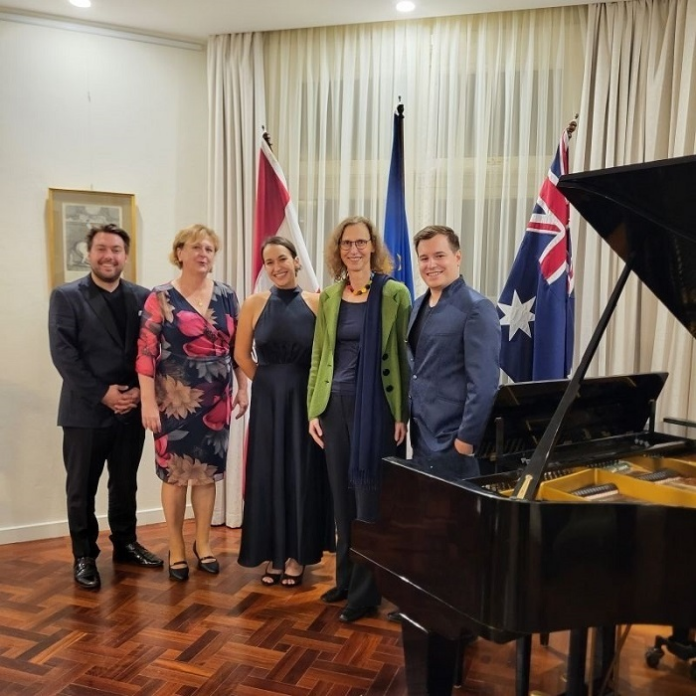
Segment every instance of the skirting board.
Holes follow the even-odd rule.
[[[0,545],[69,536],[67,519],[59,521],[49,522],[21,527],[11,527],[0,529]],[[161,523],[165,522],[162,508],[147,510],[137,510],[138,526]],[[100,530],[108,529],[107,515],[98,515]],[[189,503],[186,510],[186,518],[193,518],[193,512]]]

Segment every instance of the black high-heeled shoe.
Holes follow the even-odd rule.
[[[171,563],[171,552],[168,555],[168,571],[170,579],[182,582],[189,580],[189,569],[187,561],[185,560],[175,562],[173,566]]]
[[[213,556],[200,557],[197,551],[196,544],[194,540],[193,548],[193,552],[196,557],[198,562],[197,565],[199,569],[212,574],[218,574],[220,571],[220,566],[218,560]]]

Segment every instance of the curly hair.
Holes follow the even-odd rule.
[[[335,282],[347,278],[347,270],[341,258],[340,251],[340,241],[347,226],[360,224],[365,225],[369,233],[373,248],[370,260],[370,265],[373,272],[389,274],[393,267],[393,261],[376,230],[374,223],[366,217],[360,216],[351,216],[342,220],[332,232],[327,241],[325,251],[325,260]]]
[[[216,254],[220,246],[220,241],[218,235],[211,229],[201,224],[195,224],[179,231],[175,237],[172,244],[172,250],[169,255],[169,261],[181,270],[183,264],[178,260],[177,251],[183,247],[187,241],[197,241],[204,238],[208,238],[213,244]]]

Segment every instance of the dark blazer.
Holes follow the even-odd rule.
[[[445,289],[421,329],[415,357],[408,343],[408,353],[411,372],[411,435],[414,448],[419,454],[441,452],[452,448],[455,437],[476,446],[480,443],[497,391],[499,382],[499,358],[501,338],[500,322],[494,304],[484,296],[467,286],[461,277]],[[429,291],[415,301],[409,324],[409,335],[423,302],[429,302]]]
[[[49,314],[49,339],[52,361],[63,379],[58,412],[58,425],[66,427],[106,427],[114,423],[117,417],[101,400],[111,384],[138,385],[135,369],[135,360],[141,310],[149,293],[146,288],[121,280],[127,312],[126,340],[124,344],[110,310],[98,289],[91,280],[90,276],[56,287],[51,294]],[[135,409],[126,416],[140,418],[139,409]]]

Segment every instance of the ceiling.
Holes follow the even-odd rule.
[[[407,14],[398,13],[395,9],[396,0],[111,0],[92,0],[92,8],[80,9],[69,4],[68,0],[7,0],[8,4],[0,7],[0,17],[16,12],[58,18],[64,21],[87,23],[204,42],[208,35],[384,21],[407,18],[421,18],[582,4],[580,0],[415,0],[417,6],[415,11]]]

